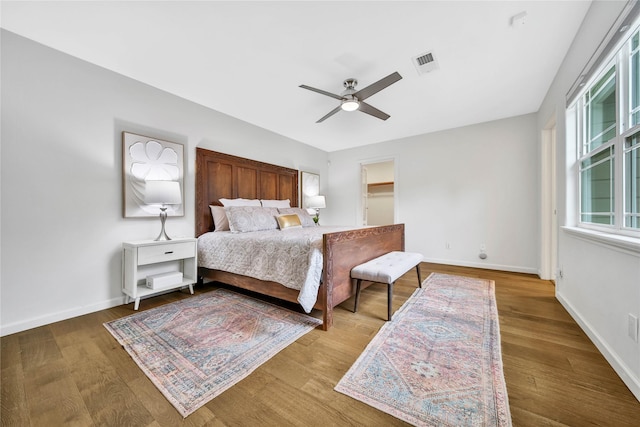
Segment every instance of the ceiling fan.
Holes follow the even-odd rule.
[[[364,102],[364,100],[385,88],[398,81],[403,77],[397,72],[395,72],[362,89],[356,91],[357,80],[353,78],[346,79],[343,84],[346,89],[339,95],[305,85],[300,85],[299,87],[306,89],[337,99],[341,101],[340,105],[318,120],[316,123],[322,122],[329,117],[335,114],[341,110],[350,111],[358,110],[383,120],[386,120],[391,116]]]

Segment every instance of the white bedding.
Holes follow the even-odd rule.
[[[306,312],[310,312],[316,301],[323,268],[322,235],[326,233],[349,230],[354,227],[333,227],[319,226],[280,230],[268,230],[242,233],[222,232],[209,232],[198,237],[198,262],[199,266],[252,277],[263,280],[277,282],[288,288],[300,290],[298,301]]]

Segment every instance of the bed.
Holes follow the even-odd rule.
[[[230,155],[196,147],[196,225],[195,236],[199,237],[214,230],[214,226],[210,205],[220,205],[220,199],[245,199],[290,200],[291,206],[298,206],[298,170]],[[404,250],[404,224],[394,224],[385,226],[369,227],[327,232],[322,235],[322,271],[316,300],[312,307],[322,312],[323,330],[327,330],[333,325],[333,308],[355,295],[355,282],[350,277],[350,272],[353,267],[390,251]],[[297,302],[300,294],[299,290],[289,288],[275,281],[263,280],[245,275],[199,266],[198,273],[200,277],[226,284],[291,302]]]

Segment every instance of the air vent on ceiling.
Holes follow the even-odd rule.
[[[423,74],[438,69],[439,67],[438,63],[434,56],[433,52],[427,52],[413,58],[413,62],[418,74]]]

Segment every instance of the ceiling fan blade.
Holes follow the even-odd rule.
[[[356,97],[361,101],[364,100],[403,78],[401,76],[398,72],[394,72],[386,77],[352,94]]]
[[[339,100],[342,100],[342,96],[338,95],[319,89],[315,88],[305,85],[301,85],[298,87],[302,88],[316,92]]]
[[[317,121],[316,123],[320,123],[324,121],[326,119],[335,114],[341,110],[341,106],[340,105],[334,109]]]
[[[361,101],[360,103],[359,110],[360,111],[373,116],[382,120],[386,120],[390,117],[389,115],[366,103]]]

